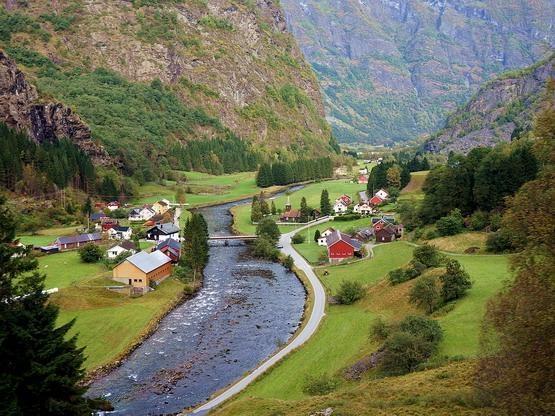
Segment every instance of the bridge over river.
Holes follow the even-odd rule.
[[[212,235],[214,236],[209,236],[208,240],[216,241],[229,240],[254,240],[258,237],[255,235],[226,235],[222,236],[218,235]]]

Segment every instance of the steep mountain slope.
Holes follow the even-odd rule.
[[[508,72],[485,84],[466,105],[454,112],[447,120],[446,127],[426,142],[425,147],[427,151],[446,153],[452,151],[466,153],[475,147],[484,146],[492,146],[501,141],[509,141],[522,135],[531,130],[535,113],[545,99],[555,104],[555,95],[546,96],[547,82],[555,77],[555,54],[551,57],[532,66],[521,70]]]
[[[142,0],[125,1],[113,0],[88,1],[80,0],[24,1],[5,0],[5,9],[0,9],[0,45],[24,72],[29,82],[36,85],[40,100],[67,105],[90,126],[93,139],[104,146],[113,158],[120,160],[129,174],[146,164],[156,167],[175,164],[181,153],[172,151],[179,144],[198,139],[228,139],[235,135],[249,140],[253,151],[293,158],[330,154],[330,131],[325,119],[318,84],[310,66],[306,64],[292,36],[288,34],[281,10],[273,1],[179,0],[168,1]],[[201,156],[211,159],[219,155],[211,153]]]
[[[346,142],[359,141],[375,143],[388,143],[412,139],[441,125],[445,116],[476,91],[479,86],[493,75],[509,69],[521,68],[532,64],[544,56],[555,40],[555,0],[282,0],[290,26],[307,58],[317,73],[323,88],[328,118],[338,139]]]

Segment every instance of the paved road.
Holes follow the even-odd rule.
[[[325,314],[326,296],[324,288],[312,268],[308,263],[293,247],[291,243],[291,237],[296,233],[308,227],[329,221],[329,217],[324,219],[317,221],[288,233],[282,235],[280,239],[281,251],[286,255],[291,255],[295,262],[295,266],[304,272],[307,276],[314,292],[314,303],[312,312],[307,323],[298,335],[288,344],[284,348],[262,363],[254,370],[236,383],[232,385],[203,405],[195,409],[191,414],[198,415],[203,415],[213,409],[240,392],[271,367],[291,352],[306,342],[316,331],[321,321]]]

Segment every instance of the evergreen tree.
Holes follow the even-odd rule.
[[[251,206],[251,222],[256,223],[260,221],[263,217],[263,216],[260,203],[258,197],[254,196],[253,199]]]
[[[208,261],[209,254],[208,237],[208,231],[206,222],[202,214],[194,213],[187,221],[184,228],[183,235],[184,239],[183,246],[182,266],[189,267],[193,272],[193,280],[196,280],[197,277],[201,275]]]
[[[271,203],[271,213],[272,215],[276,215],[277,211],[274,200],[272,200]]]
[[[264,197],[263,193],[261,193],[259,197],[260,209],[261,212],[263,216],[269,215],[270,213],[270,209]]]
[[[29,250],[12,245],[15,235],[15,218],[4,205],[5,199],[0,197],[0,354],[2,361],[0,368],[0,394],[2,394],[2,406],[4,414],[13,415],[86,415],[91,413],[91,402],[83,397],[86,389],[79,384],[84,375],[82,365],[84,361],[83,350],[76,347],[76,337],[66,337],[74,322],[57,327],[58,308],[48,300],[48,295],[44,293],[44,276],[36,272],[37,262],[29,256]]]
[[[317,242],[321,238],[321,234],[319,230],[317,229],[315,232],[314,237],[314,241]]]
[[[444,302],[448,302],[462,297],[472,285],[472,283],[468,274],[462,267],[458,261],[453,259],[449,259],[446,264],[446,272],[440,276],[440,280],[442,283],[441,295]]]
[[[309,221],[309,217],[310,213],[309,208],[308,209],[306,198],[303,196],[301,200],[300,207],[300,222],[305,223]]]
[[[92,202],[90,198],[89,196],[82,208],[82,213],[88,217],[90,217],[90,216],[92,212]]]
[[[277,225],[273,219],[269,218],[264,218],[258,223],[256,230],[256,235],[261,238],[265,239],[275,244],[280,238],[281,234]]]
[[[330,215],[332,211],[332,207],[327,189],[323,189],[321,194],[320,203],[320,210],[322,214],[322,215],[327,216],[325,215]]]

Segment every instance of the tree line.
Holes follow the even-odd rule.
[[[372,168],[369,177],[367,188],[370,195],[382,188],[386,188],[392,197],[396,197],[399,193],[401,189],[405,187],[410,181],[411,177],[411,172],[423,171],[431,169],[428,159],[418,154],[416,154],[409,158],[403,153],[395,154],[393,160],[384,161]]]
[[[37,144],[24,133],[9,128],[4,123],[0,123],[0,143],[3,150],[0,154],[0,185],[12,191],[20,190],[34,194],[45,192],[45,185],[53,184],[62,189],[71,186],[87,191],[94,187],[95,171],[90,159],[85,153],[69,140],[62,140],[52,143]]]
[[[263,163],[260,167],[257,173],[256,180],[257,186],[262,187],[268,187],[274,185],[283,185],[310,180],[329,178],[333,175],[333,164],[331,158],[326,158],[306,159],[301,159],[290,162]]]

